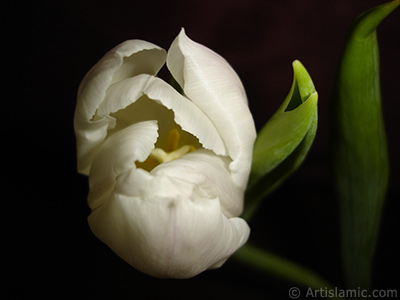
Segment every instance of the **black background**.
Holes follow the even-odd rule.
[[[337,206],[332,196],[329,164],[329,105],[336,68],[346,30],[357,14],[384,2],[371,0],[293,1],[232,0],[228,1],[43,1],[18,4],[4,12],[3,61],[7,71],[3,97],[5,122],[2,146],[9,152],[3,158],[6,169],[3,175],[5,186],[3,205],[4,241],[8,299],[28,299],[32,296],[55,299],[84,297],[91,299],[286,299],[292,285],[251,270],[230,259],[220,270],[208,271],[190,280],[164,280],[151,278],[138,272],[121,260],[91,234],[86,221],[89,211],[86,202],[88,189],[87,178],[76,173],[75,143],[72,123],[78,85],[85,74],[107,51],[124,40],[135,38],[147,40],[167,49],[183,26],[190,38],[207,46],[226,58],[240,76],[245,86],[257,128],[261,127],[277,108],[288,92],[292,81],[291,61],[298,58],[310,72],[319,93],[319,125],[316,140],[305,162],[295,175],[265,201],[252,223],[251,242],[308,267],[336,285],[342,287],[340,266]],[[399,288],[399,247],[396,243],[399,231],[400,166],[399,159],[399,129],[400,9],[380,25],[378,32],[381,54],[381,71],[383,102],[391,161],[391,181],[375,260],[374,287],[380,289]]]

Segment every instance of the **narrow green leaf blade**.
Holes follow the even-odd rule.
[[[369,10],[358,17],[350,28],[340,62],[335,86],[333,104],[333,127],[335,131],[333,148],[334,152],[334,170],[335,186],[341,214],[342,254],[343,267],[348,288],[359,288],[366,289],[370,288],[372,260],[378,235],[380,219],[386,193],[388,180],[388,159],[386,141],[386,136],[381,106],[381,97],[379,77],[379,55],[376,28],[399,4],[398,0],[381,5]]]

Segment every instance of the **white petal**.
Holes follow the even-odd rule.
[[[164,64],[166,54],[164,50],[153,44],[139,40],[130,40],[120,44],[106,54],[86,75],[79,87],[74,124],[77,140],[78,166],[78,172],[88,175],[93,158],[107,134],[107,130],[115,125],[115,120],[109,117],[99,118],[95,115],[99,106],[103,101],[107,90],[109,86],[126,78],[143,73],[155,75]]]
[[[228,63],[220,56],[211,50],[189,39],[182,30],[169,49],[167,57],[167,66],[174,77],[184,90],[185,95],[195,103],[210,119],[215,125],[227,147],[230,156],[233,160],[230,166],[233,178],[238,185],[243,189],[245,188],[250,170],[253,145],[256,135],[253,119],[248,108],[246,95],[240,79]]]
[[[110,114],[118,111],[125,108],[131,104],[137,101],[143,95],[143,91],[148,81],[152,76],[147,74],[141,74],[134,77],[128,78],[112,85],[107,91],[101,104],[99,105],[97,113],[100,117],[108,116]]]
[[[100,148],[102,143],[106,137],[108,133],[108,129],[113,127],[115,125],[115,121],[113,118],[109,117],[94,121],[88,121],[75,111],[74,125],[76,140],[77,155],[78,171],[83,174],[88,175],[89,173],[92,162],[95,155]]]
[[[149,155],[154,146],[158,136],[157,129],[157,121],[148,121],[135,124],[115,133],[109,137],[107,139],[94,159],[89,178],[90,187],[90,191],[88,199],[89,205],[92,209],[100,205],[98,199],[101,193],[107,192],[115,187],[116,179],[126,173],[136,169],[135,164],[136,161],[143,162]],[[137,171],[149,174],[143,170],[137,170]],[[140,186],[140,181],[133,183]]]
[[[105,116],[125,108],[131,104],[136,102],[141,96],[145,95],[149,98],[146,101],[154,100],[173,112],[175,122],[181,126],[183,130],[188,132],[197,137],[204,148],[212,150],[219,155],[226,155],[226,150],[225,145],[214,125],[206,115],[194,104],[188,99],[180,94],[170,85],[161,79],[147,74],[142,74],[122,81],[111,86],[107,92],[105,97],[98,110],[98,115]],[[163,116],[159,111],[151,107],[133,107],[129,117],[125,117],[132,122],[136,122],[145,119],[159,119]],[[160,123],[159,125],[162,130],[169,130],[165,124]]]
[[[94,211],[89,217],[89,224],[94,234],[105,243],[122,258],[134,267],[143,272],[156,277],[183,278],[188,278],[196,275],[207,269],[218,267],[234,252],[246,242],[250,231],[246,222],[239,218],[227,218],[221,213],[218,199],[188,199],[183,195],[173,196],[163,193],[157,193],[161,186],[162,191],[167,188],[176,191],[181,189],[180,184],[163,175],[154,178],[147,189],[152,191],[151,197],[141,198],[117,194],[113,194],[106,203]]]
[[[191,101],[177,92],[174,88],[159,78],[154,77],[149,82],[144,92],[150,99],[157,100],[163,105],[174,112],[175,122],[180,125],[182,129],[196,136],[202,144],[204,148],[209,149],[220,155],[226,155],[226,150],[225,145],[221,138],[216,128],[209,118]]]
[[[106,92],[110,85],[128,78],[141,74],[148,74],[155,75],[160,70],[164,63],[166,54],[165,50],[149,42],[138,40],[128,40],[118,45],[107,53],[86,75],[82,81],[78,90],[77,109],[82,116],[89,121],[94,116],[98,107],[103,100]]]
[[[244,196],[242,191],[232,180],[229,170],[229,166],[230,160],[224,157],[217,156],[210,151],[201,149],[187,154],[178,159],[159,165],[150,173],[155,176],[164,174],[178,182],[184,187],[184,182],[194,189],[186,191],[187,196],[193,199],[202,198],[206,198],[211,199],[218,198],[221,204],[222,212],[228,217],[235,217],[241,215],[243,207]]]

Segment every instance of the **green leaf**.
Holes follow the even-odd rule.
[[[252,215],[261,200],[267,195],[275,189],[299,167],[311,146],[315,136],[317,125],[317,108],[318,96],[310,76],[302,64],[298,61],[293,61],[294,76],[293,83],[288,95],[280,107],[258,134],[253,153],[253,160],[249,183],[246,193],[245,209],[242,216],[248,220]]]
[[[366,289],[370,288],[372,261],[377,240],[381,215],[387,189],[388,179],[388,160],[385,131],[381,105],[381,97],[379,77],[379,55],[376,28],[399,4],[398,0],[375,7],[360,15],[350,27],[339,65],[334,93],[332,116],[334,135],[334,174],[336,191],[340,207],[342,244],[342,259],[346,282],[349,288],[359,288]]]

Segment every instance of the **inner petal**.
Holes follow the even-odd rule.
[[[110,134],[126,127],[134,123],[145,120],[154,120],[167,119],[169,123],[174,123],[179,124],[180,129],[189,133],[190,138],[195,137],[201,143],[204,148],[211,150],[218,155],[227,155],[226,147],[214,125],[210,120],[194,103],[184,96],[180,94],[171,86],[159,78],[154,77],[146,74],[142,74],[134,77],[126,79],[111,86],[108,90],[105,98],[99,107],[97,112],[100,117],[110,116],[111,118],[116,119],[117,126],[109,132]],[[166,130],[166,132],[160,132],[160,136],[166,137],[172,126],[166,126],[159,124],[160,131]],[[180,138],[185,139],[185,134]]]
[[[104,101],[98,110],[98,115],[107,115],[116,121],[115,127],[108,130],[109,137],[133,124],[145,121],[156,120],[158,124],[158,139],[153,150],[145,161],[136,162],[136,167],[151,171],[155,166],[181,157],[194,149],[203,148],[211,150],[218,155],[226,155],[226,149],[217,130],[207,116],[187,98],[180,94],[161,79],[146,74],[126,79],[111,86]]]
[[[109,130],[109,135],[112,135],[135,123],[151,120],[157,120],[158,124],[158,130],[159,136],[155,145],[155,149],[150,153],[148,158],[143,162],[136,161],[135,167],[150,171],[160,164],[179,158],[189,152],[199,148],[203,148],[201,144],[196,137],[182,129],[174,120],[174,112],[162,105],[159,101],[150,99],[145,95],[127,107],[109,115],[117,120],[115,128]]]
[[[177,159],[190,152],[197,149],[192,145],[185,145],[181,146],[180,138],[182,130],[176,129],[178,128],[174,128],[169,131],[168,138],[165,149],[156,147],[151,152],[148,158],[143,162],[137,161],[135,164],[137,168],[141,168],[150,172],[153,169],[160,164],[168,162]]]
[[[150,99],[145,95],[138,100],[127,107],[109,115],[114,118],[115,118],[117,122],[115,128],[109,130],[110,135],[121,130],[126,127],[139,122],[151,120],[157,120],[159,129],[159,137],[156,144],[156,148],[161,148],[168,152],[176,150],[178,146],[187,145],[191,145],[198,149],[203,147],[197,138],[191,134],[183,130],[174,120],[174,112],[162,105],[159,101]]]

